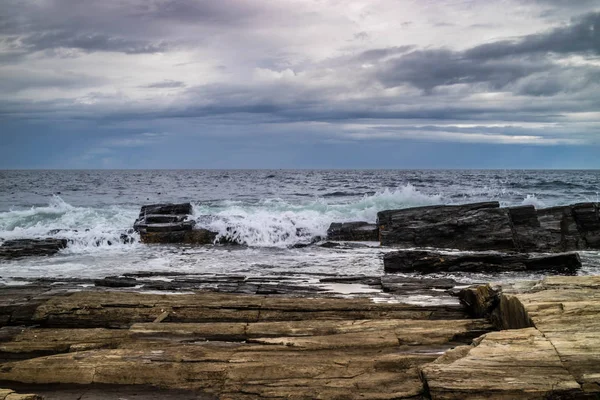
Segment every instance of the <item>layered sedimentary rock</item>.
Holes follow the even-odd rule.
[[[347,222],[345,223],[332,223],[328,229],[327,234],[327,240],[352,241],[379,241],[379,230],[377,225],[366,222]]]
[[[53,255],[66,247],[67,247],[67,239],[45,238],[47,239],[21,239],[4,241],[0,246],[0,259],[11,259],[23,257],[38,256],[48,256]]]
[[[498,327],[508,330],[489,333],[475,340],[472,345],[459,347],[447,353],[435,362],[421,368],[431,399],[596,399],[600,397],[600,277],[548,277],[539,282],[521,282],[495,289],[487,285],[464,290],[461,297],[474,314],[491,314]]]
[[[378,212],[378,222],[381,244],[408,247],[426,247],[449,248],[464,250],[495,250],[529,252],[561,252],[565,251],[600,248],[600,216],[598,203],[584,203],[538,210],[531,206],[500,208],[498,202],[488,202],[462,205],[431,206]]]
[[[177,243],[194,244],[212,244],[218,234],[205,229],[199,229],[195,228],[195,221],[188,219],[192,212],[192,207],[190,203],[183,203],[181,204],[159,204],[142,206],[138,219],[134,223],[134,230],[140,233],[140,238],[143,243],[164,243],[173,244]]]
[[[30,384],[74,384],[147,385],[174,390],[190,390],[217,399],[330,399],[334,398],[419,399],[427,395],[417,367],[434,360],[445,349],[469,342],[489,330],[491,325],[480,319],[468,319],[455,307],[423,307],[400,304],[376,304],[367,299],[312,298],[249,296],[214,293],[201,293],[185,295],[160,295],[136,293],[83,291],[75,293],[55,293],[36,305],[27,322],[31,327],[6,326],[0,329],[0,380]]]
[[[532,255],[524,253],[486,253],[482,252],[466,254],[448,254],[432,251],[415,251],[407,250],[391,252],[384,255],[384,268],[386,272],[410,272],[427,273],[450,272],[496,272],[519,271],[549,271],[566,274],[575,274],[581,267],[581,262],[578,253],[566,253],[550,255]]]

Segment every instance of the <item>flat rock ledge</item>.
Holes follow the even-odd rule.
[[[14,259],[23,257],[38,256],[47,256],[54,255],[67,246],[67,239],[46,238],[44,239],[23,239],[9,240],[5,241],[0,244],[0,260],[5,259]]]
[[[527,399],[600,399],[600,276],[560,276],[502,286],[482,285],[461,290],[460,298],[471,318],[442,306],[419,306],[397,303],[375,303],[366,298],[335,298],[245,295],[220,293],[166,294],[89,290],[78,291],[50,289],[42,293],[23,288],[0,288],[2,323],[0,330],[0,386],[19,393],[42,393],[46,399],[92,399],[112,399],[145,396],[141,398],[228,399]]]
[[[243,295],[201,292],[190,294],[159,294],[118,291],[68,291],[52,289],[42,293],[34,293],[23,288],[0,289],[5,324],[0,330],[0,380],[4,387],[30,393],[45,387],[46,398],[61,398],[57,393],[67,393],[64,385],[74,385],[82,396],[96,385],[110,385],[122,388],[120,398],[137,386],[142,394],[149,385],[170,392],[178,390],[208,399],[426,399],[426,394],[418,367],[433,361],[448,349],[467,344],[493,328],[485,319],[470,319],[456,306],[419,306],[396,303],[375,303],[367,298],[334,298]],[[57,385],[52,393],[48,393],[47,385]],[[94,399],[117,398],[97,395]]]
[[[415,272],[423,274],[445,272],[497,272],[520,271],[550,271],[563,274],[575,274],[582,266],[580,258],[577,252],[545,255],[534,255],[526,253],[512,253],[484,252],[456,254],[445,253],[436,251],[412,250],[388,252],[383,257],[385,272]]]

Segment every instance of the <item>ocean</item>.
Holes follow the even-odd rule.
[[[165,280],[172,272],[207,275],[227,275],[295,279],[300,283],[314,283],[324,276],[383,275],[382,255],[389,250],[374,243],[339,248],[297,247],[324,237],[331,222],[361,221],[375,222],[377,211],[435,204],[452,204],[496,200],[504,206],[530,204],[540,208],[586,201],[600,201],[600,171],[590,170],[226,170],[0,170],[0,239],[55,237],[69,239],[70,245],[56,256],[0,261],[0,283],[7,285],[21,284],[37,278],[98,278],[129,273],[150,272],[165,273]],[[130,231],[142,205],[165,202],[191,202],[197,226],[204,227],[243,242],[245,246],[208,246],[144,245],[134,233],[132,243],[123,243],[119,236]],[[540,274],[511,273],[507,274],[482,274],[444,275],[466,283],[541,278]],[[579,274],[600,274],[600,252],[581,252],[583,267]]]

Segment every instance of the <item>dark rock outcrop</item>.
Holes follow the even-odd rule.
[[[67,239],[45,238],[47,239],[27,239],[7,240],[0,245],[0,259],[10,259],[33,256],[48,256],[56,254],[59,251],[67,246]]]
[[[327,232],[327,240],[354,241],[379,241],[379,230],[377,225],[366,222],[358,221],[360,222],[332,223]]]
[[[507,210],[499,208],[499,202],[488,202],[455,206],[431,206],[389,211],[378,212],[378,223],[380,230],[381,245],[403,245],[409,247],[425,247],[456,248],[468,250],[511,250],[515,248]]]
[[[217,233],[204,229],[195,229],[195,220],[189,220],[189,216],[192,212],[192,207],[190,203],[184,203],[180,204],[159,204],[142,206],[139,216],[133,225],[134,230],[140,233],[140,239],[143,243],[164,244],[175,244],[179,243],[190,244],[210,244],[214,243]]]
[[[397,251],[384,254],[384,268],[386,272],[409,272],[430,273],[459,271],[464,272],[494,272],[517,271],[552,271],[557,273],[572,274],[582,267],[578,253],[566,253],[550,255],[533,255],[521,253],[486,253],[464,254],[446,254],[430,251]]]
[[[378,222],[381,244],[405,247],[431,247],[481,251],[488,250],[497,250],[527,252],[559,252],[590,249],[600,249],[600,215],[598,203],[583,203],[537,210],[532,206],[500,208],[498,202],[488,202],[462,205],[443,205],[384,211],[378,213]]]

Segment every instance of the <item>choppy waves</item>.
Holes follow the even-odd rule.
[[[204,202],[193,202],[193,217],[199,226],[218,232],[219,236],[253,247],[289,247],[300,244],[306,244],[325,237],[327,229],[332,222],[364,221],[375,222],[378,211],[436,204],[455,204],[473,201],[498,200],[504,205],[530,204],[540,208],[555,205],[553,201],[543,200],[532,194],[522,196],[520,201],[505,201],[506,192],[481,188],[480,192],[457,196],[455,190],[451,193],[427,193],[408,183],[392,189],[388,188],[379,191],[353,195],[339,192],[335,195],[307,196],[295,201],[278,198],[252,199],[251,201],[227,200]],[[0,213],[0,240],[20,238],[35,238],[52,236],[69,239],[70,245],[64,252],[82,253],[137,245],[138,237],[130,231],[140,206],[115,205],[95,207],[78,207],[65,202],[59,195],[53,195],[46,206],[16,209]]]
[[[124,208],[116,205],[103,208],[77,207],[70,205],[57,195],[53,195],[50,199],[47,206],[16,210],[0,213],[0,238],[4,240],[23,238],[32,238],[55,237],[68,239],[70,243],[65,252],[88,251],[95,248],[118,247],[132,244],[137,241],[136,236],[128,232],[137,214],[136,210]],[[121,236],[127,234],[127,238]]]

